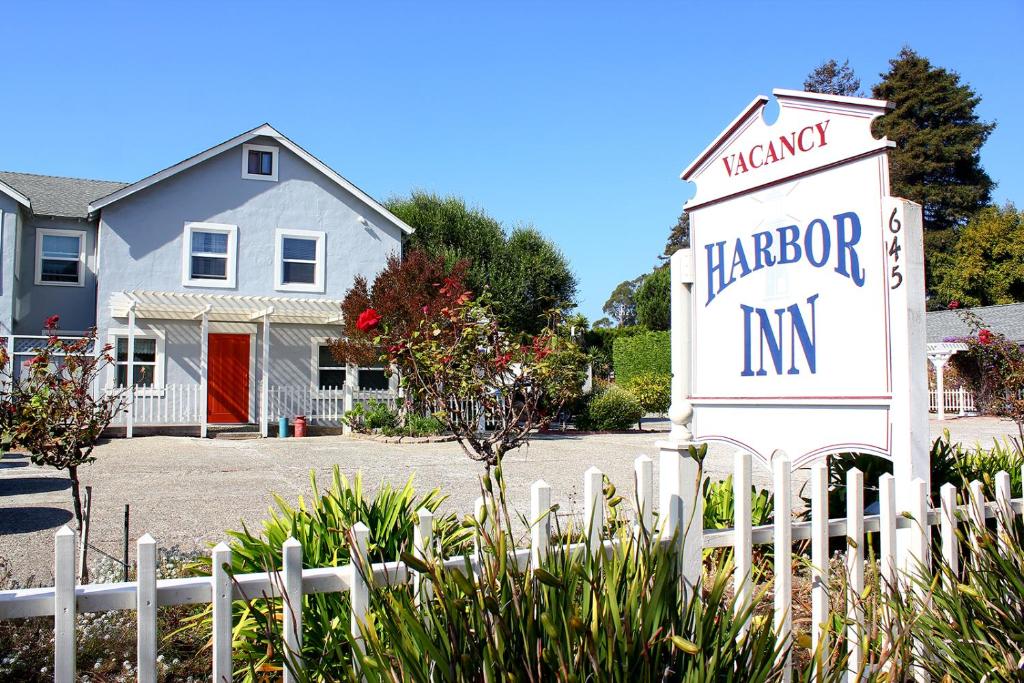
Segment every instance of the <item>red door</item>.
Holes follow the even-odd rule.
[[[243,334],[209,334],[209,349],[207,419],[212,423],[248,423],[249,383],[249,368],[250,336]]]

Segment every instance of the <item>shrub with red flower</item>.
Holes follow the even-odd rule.
[[[960,308],[961,303],[957,300],[951,300],[947,305],[947,309],[951,310],[955,310]]]
[[[356,328],[363,333],[368,333],[379,325],[381,318],[380,314],[373,308],[368,308],[361,313],[358,318],[356,324]]]
[[[993,335],[991,331],[987,329],[981,329],[978,333],[978,342],[983,345],[988,345],[992,343],[993,339]]]

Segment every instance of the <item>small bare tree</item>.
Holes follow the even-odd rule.
[[[3,378],[10,391],[4,406],[10,416],[3,424],[3,442],[27,449],[34,464],[48,466],[67,471],[70,480],[74,511],[79,532],[83,525],[83,517],[78,468],[94,461],[93,450],[101,434],[125,407],[127,395],[124,390],[93,391],[103,371],[114,362],[110,345],[97,349],[96,332],[93,328],[85,336],[72,340],[59,338],[57,330],[57,315],[46,320],[47,339],[44,345],[25,366],[21,376],[14,380],[8,369],[10,356],[6,349],[0,350],[2,365],[8,374]]]

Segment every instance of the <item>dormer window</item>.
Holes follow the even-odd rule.
[[[278,147],[246,144],[242,146],[242,178],[271,181],[278,181]]]

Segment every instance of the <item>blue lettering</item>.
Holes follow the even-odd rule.
[[[707,252],[708,267],[707,271],[708,277],[708,297],[706,305],[710,303],[719,292],[734,281],[725,282],[724,261],[724,249],[725,241],[704,245]],[[714,282],[716,271],[718,278],[718,284],[717,289]],[[717,247],[717,264],[715,257],[715,250]]]
[[[816,373],[816,318],[815,305],[819,295],[815,294],[806,300],[810,308],[810,324],[809,328],[799,304],[795,303],[785,308],[779,308],[772,311],[740,304],[743,315],[743,368],[740,374],[744,377],[769,375],[765,367],[765,348],[777,376],[783,374],[783,356],[785,323],[783,315],[789,314],[791,335],[788,341],[791,348],[791,362],[786,374],[792,375],[801,374],[796,365],[796,345],[800,345],[807,367],[811,374]],[[753,345],[755,335],[758,346],[758,369],[753,368]],[[754,325],[758,328],[755,334]]]
[[[753,270],[758,270],[764,267],[769,267],[775,265],[775,259],[769,251],[773,242],[773,238],[771,232],[766,231],[753,234],[755,265]]]
[[[860,267],[858,257],[854,247],[859,241],[861,237],[861,226],[858,215],[853,212],[846,212],[834,216],[837,232],[837,248],[838,260],[835,272],[852,279],[855,284],[859,287],[863,286],[865,279],[865,270]],[[847,236],[844,226],[848,222],[850,226],[850,234]]]
[[[799,340],[810,374],[816,374],[816,339],[815,302],[819,295],[815,294],[806,300],[810,307],[811,327],[809,334],[798,304],[793,304],[787,308],[792,322],[791,366],[787,374],[794,375],[799,374],[795,361],[796,341]]]
[[[804,250],[807,259],[814,267],[822,267],[827,261],[830,255],[831,239],[827,224],[821,219],[814,219],[808,226],[804,238]],[[821,254],[820,258],[816,259],[812,248],[813,244],[814,227],[819,225],[821,233]]]
[[[798,243],[799,233],[799,228],[795,225],[791,225],[778,228],[777,231],[780,237],[779,250],[779,264],[785,264],[794,263],[800,260],[802,255],[800,247]],[[792,256],[786,255],[792,250]]]
[[[742,245],[742,241],[738,238],[735,243],[734,254],[730,276],[730,283],[737,279],[735,274],[738,266],[741,267],[740,278],[744,277],[752,272],[748,265]]]

